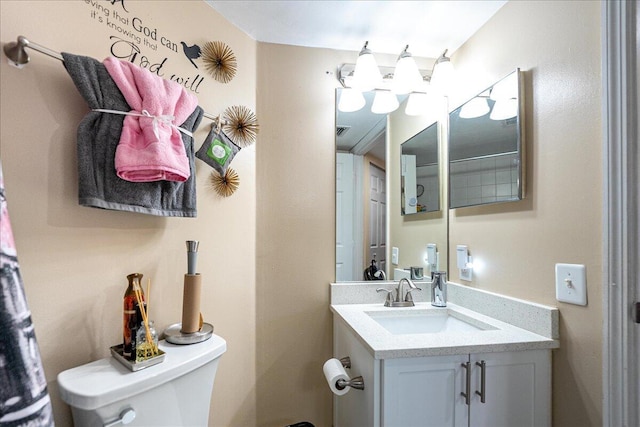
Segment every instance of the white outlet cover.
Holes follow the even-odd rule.
[[[399,248],[395,247],[392,247],[392,264],[394,265],[398,265],[399,261]]]
[[[556,282],[556,298],[558,301],[585,306],[587,305],[586,275],[586,269],[584,265],[574,264],[556,264],[555,268]]]

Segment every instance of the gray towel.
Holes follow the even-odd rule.
[[[197,216],[195,172],[195,160],[193,138],[181,133],[192,174],[186,182],[161,181],[142,183],[129,182],[118,177],[114,165],[116,149],[119,141],[125,116],[116,114],[89,111],[79,124],[77,134],[77,145],[79,184],[79,204],[84,206],[142,213],[160,216],[193,217]],[[92,58],[62,52],[65,67],[77,88],[91,109],[109,109],[127,112],[131,109],[102,63]],[[185,122],[179,126],[193,132],[199,125],[203,115],[203,109],[198,106]]]

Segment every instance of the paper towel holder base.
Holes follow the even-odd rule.
[[[214,327],[208,323],[203,323],[202,328],[198,331],[191,333],[183,333],[181,330],[182,323],[176,323],[166,328],[164,332],[165,340],[170,343],[179,345],[196,344],[208,340],[213,335]]]

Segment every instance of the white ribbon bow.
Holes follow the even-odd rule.
[[[152,124],[155,137],[159,139],[159,130],[158,123],[160,122],[177,130],[190,137],[193,137],[193,134],[189,131],[183,128],[177,126],[172,122],[175,120],[175,116],[171,115],[158,115],[158,116],[150,114],[147,110],[142,110],[141,112],[133,111],[126,112],[122,111],[105,109],[94,109],[91,111],[99,112],[133,116],[140,117],[152,118],[153,120]]]

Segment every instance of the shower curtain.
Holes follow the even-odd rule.
[[[0,427],[37,427],[54,425],[53,415],[45,378],[30,312],[27,305],[8,213],[2,171],[2,166],[0,162],[0,341]]]

